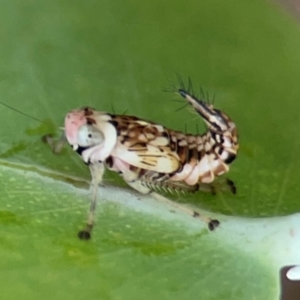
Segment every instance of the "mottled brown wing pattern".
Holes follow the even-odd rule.
[[[200,160],[205,153],[203,144],[210,136],[207,137],[208,133],[202,136],[186,135],[180,132],[174,131],[152,122],[141,120],[135,117],[112,115],[112,123],[116,126],[119,142],[132,151],[137,151],[141,157],[144,151],[147,151],[147,146],[150,145],[156,147],[163,153],[167,153],[172,156],[178,158],[181,164],[189,163],[193,160]]]
[[[218,160],[223,148],[222,145],[223,140],[220,137],[219,141],[214,137],[210,131],[202,135],[183,134],[181,132],[170,130],[160,125],[130,116],[111,115],[112,123],[116,128],[118,136],[118,140],[124,147],[128,151],[136,154],[140,160],[131,159],[131,165],[142,169],[170,174],[169,178],[177,173],[180,173],[185,165],[193,169],[206,155],[208,161]],[[229,170],[227,166],[224,162],[218,162],[217,167],[204,173],[201,177],[211,179],[213,177],[219,175]],[[163,158],[166,160],[160,161],[161,166],[167,160],[172,163],[172,168],[159,168],[159,160]],[[176,182],[176,176],[172,179]],[[202,178],[199,178],[200,183]]]
[[[128,116],[111,115],[111,119],[117,131],[118,139],[119,143],[123,145],[125,150],[137,155],[139,159],[132,159],[130,165],[130,170],[136,173],[138,178],[151,188],[163,187],[169,190],[175,190],[194,191],[199,188],[198,182],[189,185],[180,180],[170,180],[171,177],[177,173],[180,173],[185,165],[194,168],[208,152],[211,152],[214,142],[211,138],[210,132],[202,135],[196,135],[186,134],[168,129],[160,125],[134,117]],[[166,160],[172,162],[172,168],[166,168],[166,161],[162,161],[163,168],[159,169],[159,161],[162,157]],[[122,152],[122,157],[126,156]]]
[[[180,161],[177,153],[171,147],[169,131],[164,127],[155,123],[142,120],[135,117],[116,115],[118,116],[112,116],[112,120],[111,122],[115,127],[117,131],[119,145],[118,146],[118,153],[122,152],[122,155],[130,165],[152,171],[167,173],[173,173],[179,170],[181,167]]]

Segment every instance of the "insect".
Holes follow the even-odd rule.
[[[90,107],[84,107],[68,112],[65,118],[63,137],[55,144],[50,136],[44,136],[44,141],[52,145],[55,152],[59,152],[66,142],[80,155],[83,161],[90,169],[92,178],[93,192],[87,223],[84,229],[78,233],[78,238],[86,240],[90,239],[94,221],[98,188],[102,181],[103,175],[106,168],[119,173],[127,184],[142,194],[151,194],[155,198],[206,222],[210,230],[214,230],[219,224],[218,220],[203,216],[194,210],[181,205],[157,193],[155,189],[179,190],[190,192],[198,190],[201,185],[212,183],[216,177],[229,171],[229,165],[236,157],[239,146],[238,141],[238,135],[235,123],[224,113],[203,100],[198,99],[191,91],[182,85],[176,92],[185,99],[203,119],[207,126],[207,132],[201,135],[187,134],[169,129],[159,124],[132,116],[111,114],[106,112],[98,111]],[[235,192],[234,183],[227,181],[231,188]]]

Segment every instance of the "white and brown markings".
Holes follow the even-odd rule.
[[[183,206],[160,195],[156,191],[161,190],[193,192],[197,191],[202,184],[211,184],[215,178],[229,171],[229,166],[236,157],[239,146],[237,130],[235,124],[225,113],[213,108],[213,106],[197,98],[182,88],[177,91],[194,109],[203,119],[207,126],[207,132],[201,135],[187,134],[169,129],[161,125],[132,116],[110,114],[87,107],[69,112],[65,119],[65,132],[62,139],[68,142],[90,168],[94,186],[94,195],[86,228],[78,234],[81,239],[89,239],[94,222],[94,215],[96,203],[96,190],[102,179],[105,168],[118,172],[129,185],[141,193],[146,194],[151,193],[155,198],[187,213],[194,217],[198,217],[208,223],[208,228],[212,230],[219,225],[219,221],[202,216],[193,209]],[[228,184],[235,194],[234,184],[228,179]]]

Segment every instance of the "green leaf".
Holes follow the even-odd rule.
[[[298,98],[300,66],[298,25],[276,7],[258,0],[250,1],[162,1],[81,1],[75,0],[25,1],[3,1],[0,12],[0,101],[41,121],[34,120],[0,105],[1,120],[0,133],[0,174],[2,189],[0,207],[0,242],[2,294],[8,299],[154,299],[275,299],[279,294],[279,270],[282,265],[299,263],[297,228],[299,224],[299,215],[292,215],[300,209],[298,175],[300,163],[296,156],[300,152],[299,135],[300,119]],[[222,223],[216,232],[211,233],[198,221],[157,203],[152,199],[138,195],[124,185],[117,175],[108,173],[105,179],[105,188],[100,188],[97,223],[92,240],[86,243],[78,240],[76,235],[86,220],[90,196],[88,189],[89,170],[67,146],[60,155],[54,155],[41,140],[42,135],[50,133],[59,136],[65,114],[73,108],[89,105],[100,110],[139,116],[178,130],[197,133],[196,124],[202,124],[201,119],[183,110],[175,111],[182,104],[171,101],[180,97],[160,90],[177,84],[175,73],[191,77],[195,86],[200,85],[211,95],[216,94],[214,106],[223,110],[236,122],[240,135],[240,152],[228,176],[236,183],[238,195],[221,190],[216,196],[205,193],[176,197],[176,201],[210,211],[205,214],[215,214]]]

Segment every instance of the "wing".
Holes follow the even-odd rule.
[[[118,142],[111,156],[117,157],[131,165],[136,167],[161,173],[172,173],[178,170],[181,164],[178,156],[176,152],[172,150],[170,137],[168,129],[160,125],[139,119],[135,117],[125,116],[114,116],[111,123],[115,126],[118,136]]]

